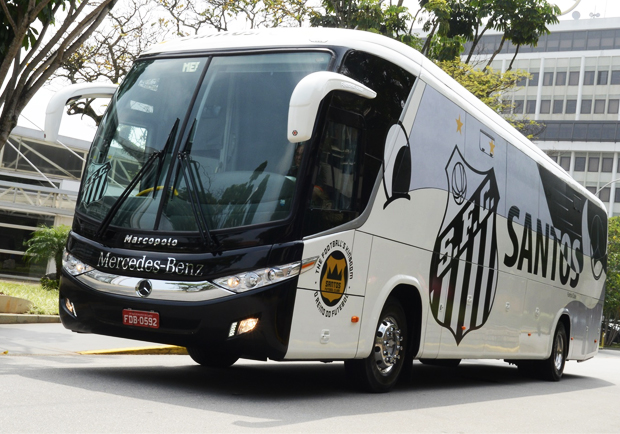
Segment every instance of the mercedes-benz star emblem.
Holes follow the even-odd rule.
[[[141,297],[147,297],[151,294],[152,290],[152,284],[149,280],[145,279],[140,281],[139,281],[135,288],[136,290],[136,294]]]

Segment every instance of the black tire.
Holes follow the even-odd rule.
[[[205,367],[214,368],[227,368],[233,365],[238,359],[238,357],[223,353],[223,354],[216,350],[210,350],[205,347],[191,346],[193,347],[187,347],[188,354],[195,362]]]
[[[396,383],[407,359],[406,354],[408,333],[405,313],[401,305],[396,299],[388,298],[381,313],[376,329],[374,345],[370,355],[366,359],[345,361],[345,369],[349,378],[355,385],[363,390],[374,393],[385,393],[392,389]]]
[[[461,359],[419,359],[422,364],[433,366],[444,367],[450,367],[454,368],[458,367],[461,361]]]
[[[567,334],[563,323],[559,322],[556,328],[553,341],[551,353],[550,357],[548,359],[538,362],[537,370],[542,379],[549,381],[559,381],[562,377],[568,351],[568,343]]]

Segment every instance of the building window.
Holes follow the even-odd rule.
[[[536,105],[536,100],[528,100],[526,103],[526,114],[533,114],[535,113]]]
[[[614,47],[614,41],[615,31],[613,30],[605,30],[602,32],[601,43],[601,49],[613,49]]]
[[[613,158],[609,157],[604,157],[602,160],[602,165],[601,172],[607,173],[611,173],[613,168]]]
[[[595,194],[597,190],[597,188],[592,186],[587,186],[586,188],[590,193]]]
[[[561,157],[560,158],[560,165],[564,170],[568,172],[570,169],[570,163],[571,157],[569,156],[563,156]]]
[[[605,187],[599,191],[598,197],[599,197],[601,201],[605,202],[609,202],[610,196],[610,187]]]
[[[566,114],[575,114],[576,112],[576,105],[577,101],[573,99],[571,99],[566,101]]]
[[[563,113],[564,105],[564,101],[562,100],[554,100],[553,103],[553,113],[555,114],[559,114]]]
[[[515,100],[514,103],[513,113],[516,114],[523,114],[524,103],[523,100]]]
[[[602,132],[602,124],[598,123],[591,123],[588,125],[587,136],[587,140],[590,141],[599,141],[601,140]]]
[[[615,141],[616,133],[616,124],[614,123],[610,124],[606,123],[602,125],[601,140],[606,141]]]
[[[573,127],[574,123],[570,122],[564,122],[559,124],[560,127],[558,137],[561,140],[572,140],[573,131]]]
[[[586,157],[575,157],[575,161],[574,170],[576,172],[583,172],[585,171]]]
[[[595,99],[594,109],[594,113],[597,114],[604,114],[605,112],[605,105],[606,101],[605,100],[597,99],[596,101]]]
[[[569,86],[575,86],[579,85],[579,78],[580,72],[578,71],[573,71],[569,73],[569,80],[568,82]]]
[[[598,71],[598,75],[597,82],[598,85],[607,85],[608,83],[608,71]]]
[[[557,86],[561,86],[566,85],[566,80],[567,72],[565,71],[560,71],[556,73],[556,80],[555,85]]]
[[[588,162],[588,172],[598,172],[599,170],[599,165],[600,157],[596,156],[598,157],[589,157]]]
[[[540,113],[543,114],[548,114],[550,113],[551,101],[552,100],[541,100]]]
[[[592,110],[592,100],[590,99],[583,99],[581,104],[581,108],[580,113],[583,114],[591,114]]]
[[[564,32],[560,33],[560,45],[559,50],[562,51],[570,51],[572,47],[573,32]]]
[[[592,85],[594,84],[594,80],[595,72],[593,71],[586,71],[584,74],[584,85]]]
[[[533,72],[529,74],[531,74],[531,78],[529,79],[528,84],[530,86],[538,86],[539,74],[538,72]]]
[[[543,86],[552,86],[553,84],[553,72],[545,72],[543,78]]]
[[[619,110],[620,100],[618,99],[610,99],[608,103],[608,114],[618,114]]]
[[[523,77],[519,79],[516,84],[517,87],[521,87],[525,86],[526,82],[526,79],[527,78]]]
[[[601,31],[588,31],[587,49],[591,50],[600,48],[600,45],[602,33]]]
[[[578,123],[578,122],[574,124],[573,131],[572,139],[575,141],[579,141],[584,140],[587,138],[588,126],[588,124],[584,123]]]
[[[616,203],[620,203],[620,188],[616,187],[614,201]]]
[[[620,84],[620,70],[613,70],[611,74],[611,84],[614,85]]]

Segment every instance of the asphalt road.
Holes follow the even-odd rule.
[[[585,363],[568,362],[562,382],[548,383],[520,376],[516,368],[499,361],[466,361],[457,370],[415,364],[412,379],[401,384],[389,394],[376,395],[357,393],[346,384],[342,363],[286,363],[241,361],[228,370],[209,370],[195,365],[188,356],[166,355],[84,356],[70,350],[73,345],[89,349],[102,343],[136,345],[136,342],[73,334],[57,328],[48,329],[46,334],[41,326],[32,330],[0,325],[0,349],[21,340],[32,342],[0,357],[0,433],[33,432],[147,432],[152,433],[195,432],[321,432],[387,433],[416,432],[522,432],[566,433],[620,432],[617,415],[620,404],[620,352],[607,350]],[[66,334],[66,340],[60,344],[49,341],[56,335]],[[46,340],[45,345],[35,345],[38,339]]]

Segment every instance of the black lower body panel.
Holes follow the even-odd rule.
[[[65,328],[78,332],[91,333],[180,346],[206,346],[213,349],[214,357],[223,353],[245,358],[263,360],[267,359],[282,360],[287,351],[294,305],[297,279],[292,279],[257,290],[205,302],[187,302],[152,300],[114,295],[89,288],[63,271],[60,289],[59,311],[61,320]],[[125,309],[159,312],[160,326],[156,329],[123,325],[121,312]],[[232,337],[228,336],[232,322],[258,316],[258,325],[253,331]],[[67,298],[74,304],[77,317],[68,311],[64,303]]]

